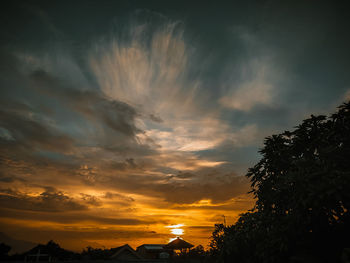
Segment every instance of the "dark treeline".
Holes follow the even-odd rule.
[[[46,245],[40,244],[27,251],[23,253],[18,253],[11,255],[9,255],[10,249],[11,251],[11,246],[7,245],[3,243],[0,244],[1,251],[0,254],[1,254],[0,259],[2,261],[22,261],[26,260],[26,257],[31,255],[35,255],[39,253],[44,254],[50,255],[52,257],[56,260],[62,261],[67,260],[74,260],[81,259],[81,254],[77,253],[61,248],[60,245],[51,240]]]
[[[213,234],[211,244],[212,251],[217,257],[219,262],[256,263],[295,262],[350,262],[350,216],[349,212],[350,204],[350,102],[340,105],[337,112],[329,117],[323,116],[312,116],[305,120],[293,132],[286,131],[280,134],[266,138],[261,152],[262,158],[254,167],[249,169],[247,175],[251,182],[251,191],[256,199],[255,207],[246,213],[242,214],[237,222],[232,226],[217,225]]]
[[[47,256],[40,259],[39,261],[73,261],[96,260],[111,260],[112,255],[113,255],[118,251],[119,247],[107,249],[108,248],[99,248],[87,247],[80,253],[73,252],[65,249],[61,248],[59,244],[51,240],[46,245],[40,244],[25,252],[24,253],[9,255],[11,248],[12,247],[3,243],[0,244],[0,261],[4,261],[8,262],[13,261],[26,261],[30,262],[38,260],[36,258],[32,259],[28,259],[28,257],[37,255],[39,251],[40,255],[49,255],[51,259]],[[211,252],[205,250],[200,244],[194,248],[188,251],[184,251],[180,253],[176,254],[172,257],[172,261],[177,261],[181,262],[190,260],[192,262],[212,262]]]

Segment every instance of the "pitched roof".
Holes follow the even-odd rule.
[[[136,251],[131,247],[127,244],[124,245],[113,249],[115,252],[111,257],[112,258],[118,258],[118,256],[120,256],[123,252],[127,251],[129,252],[138,259],[142,259],[140,255],[138,255]]]
[[[174,249],[182,249],[189,248],[193,247],[193,245],[185,241],[179,237],[177,237],[177,238],[166,245],[165,248]]]

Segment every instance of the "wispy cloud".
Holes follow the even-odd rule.
[[[274,102],[279,96],[280,89],[281,89],[279,80],[283,78],[283,70],[278,68],[275,54],[266,45],[257,33],[253,33],[247,28],[242,26],[233,28],[230,33],[235,39],[243,45],[244,51],[237,66],[235,60],[233,64],[228,64],[227,72],[225,76],[226,80],[222,85],[223,96],[219,99],[219,103],[223,106],[229,109],[247,112],[251,111],[254,107],[263,105],[272,106],[279,103]]]
[[[236,110],[246,111],[250,111],[254,106],[259,105],[271,105],[277,96],[277,91],[273,84],[269,81],[276,73],[271,69],[268,61],[261,61],[257,59],[249,62],[248,65],[243,65],[242,70],[242,81],[238,83],[232,87],[228,94],[220,98],[220,103],[225,107],[230,108]]]

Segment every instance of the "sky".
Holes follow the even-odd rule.
[[[249,191],[250,184],[245,175],[248,169],[258,162],[265,137],[292,129],[312,114],[328,114],[334,112],[337,106],[350,99],[350,53],[349,18],[345,7],[334,1],[160,1],[17,1],[2,2],[0,29],[0,231],[16,239],[44,243],[52,239],[65,248],[80,251],[85,247],[115,247],[127,243],[134,247],[146,243],[167,243],[172,238],[180,236],[192,244],[207,246],[216,223],[233,224],[240,215],[255,206]]]

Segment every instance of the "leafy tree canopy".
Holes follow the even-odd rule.
[[[350,174],[350,102],[340,105],[337,112],[329,117],[323,116],[312,116],[305,120],[293,132],[288,131],[266,138],[261,152],[262,158],[254,167],[249,169],[247,176],[251,180],[252,192],[256,199],[256,204],[253,210],[242,215],[236,224],[228,227],[217,225],[212,238],[212,250],[219,255],[221,260],[225,261],[229,258],[234,259],[238,262],[275,262],[300,261],[335,262],[340,261],[346,248],[350,246],[349,240]]]

